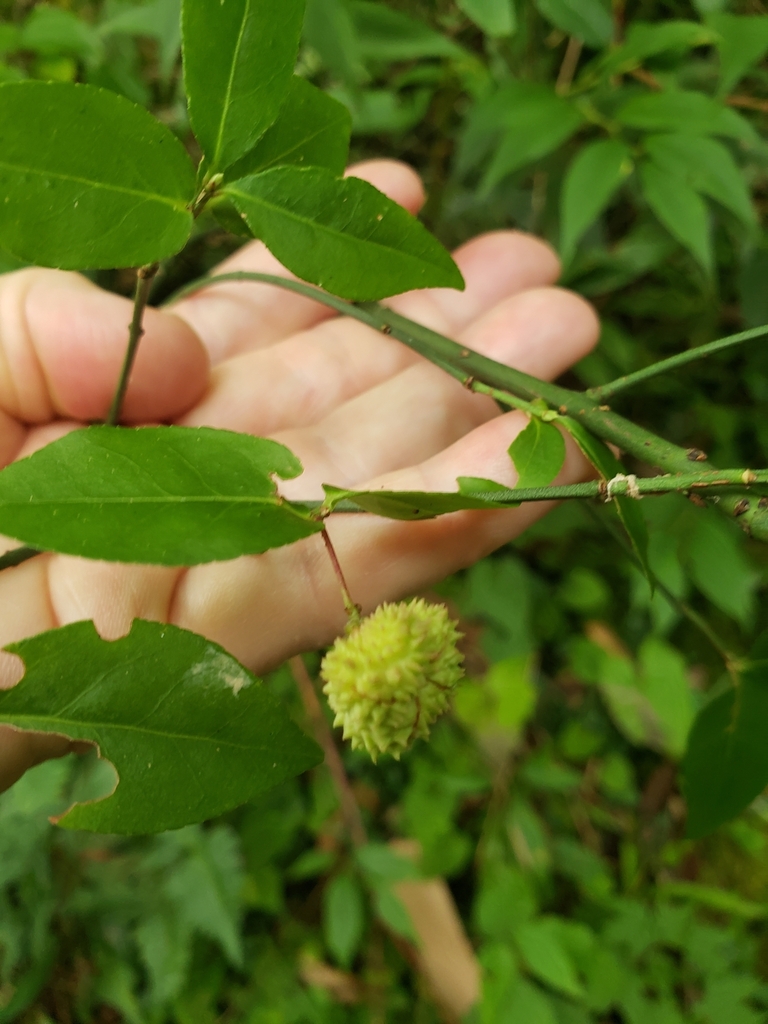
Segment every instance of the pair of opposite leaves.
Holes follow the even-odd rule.
[[[348,152],[351,119],[343,106],[293,73],[303,21],[304,0],[186,0],[182,14],[184,74],[191,124],[203,155],[197,174],[184,146],[168,128],[142,108],[114,93],[85,85],[34,82],[10,83],[0,88],[0,246],[25,262],[69,269],[139,266],[168,258],[180,250],[191,236],[195,200],[213,178],[217,186],[212,208],[225,226],[260,238],[290,271],[334,294],[357,301],[372,300],[414,288],[463,286],[462,276],[450,256],[419,222],[365,181],[341,178]]]

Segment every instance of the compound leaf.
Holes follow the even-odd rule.
[[[80,622],[9,645],[6,650],[22,658],[26,671],[19,685],[0,694],[0,721],[19,729],[55,733],[98,744],[100,756],[114,764],[119,781],[112,795],[98,802],[77,805],[59,820],[65,827],[124,834],[159,832],[214,817],[249,800],[262,791],[317,764],[323,758],[317,746],[303,734],[261,682],[219,646],[194,633],[165,624],[136,620],[128,636],[113,642],[102,641],[91,622]]]
[[[521,488],[543,487],[551,484],[561,470],[566,455],[564,437],[556,427],[536,417],[532,417],[525,429],[515,438],[508,450],[518,474],[517,486]]]
[[[0,195],[0,245],[25,262],[70,269],[107,268],[146,264],[168,257],[181,249],[190,235],[192,219],[187,207],[194,195],[195,173],[185,149],[175,136],[147,111],[115,93],[85,85],[27,82],[0,85]]]
[[[743,811],[768,783],[768,746],[765,742],[765,723],[768,718],[768,639],[764,634],[756,643],[747,666],[740,672],[738,684],[707,703],[699,713],[693,724],[683,765],[684,789],[688,804],[687,834],[694,839],[703,836]]]
[[[589,144],[581,149],[571,164],[564,179],[561,204],[562,212],[561,247],[564,261],[568,261],[573,255],[578,241],[587,229],[605,209],[621,183],[632,169],[632,159],[629,147],[617,140],[601,140]]]
[[[234,180],[280,165],[321,166],[339,175],[346,167],[351,129],[351,115],[344,105],[300,77],[293,76],[286,100],[276,120],[252,150],[247,153],[227,170],[226,180]]]
[[[261,238],[272,252],[294,274],[342,297],[357,301],[378,299],[410,289],[442,286],[464,288],[461,274],[447,251],[415,218],[364,180],[352,177],[343,180],[320,168],[280,167],[239,180],[223,190],[243,215],[255,236]]]
[[[283,446],[269,440],[211,428],[158,427],[134,429],[95,426],[73,433],[0,471],[0,531],[40,548],[111,561],[174,565],[189,565],[253,554],[296,541],[321,529],[302,510],[278,497],[272,474],[288,479],[300,474],[300,462]]]
[[[184,0],[182,17],[182,29],[186,91],[188,96],[190,121],[212,172],[220,172],[251,149],[259,138],[275,120],[286,97],[296,61],[304,13],[304,0]]]

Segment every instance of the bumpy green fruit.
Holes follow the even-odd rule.
[[[450,693],[462,676],[462,657],[456,646],[461,636],[443,605],[433,605],[419,599],[408,603],[383,604],[370,617],[352,625],[327,654],[321,668],[325,694],[335,715],[334,725],[342,725],[344,738],[350,740],[353,748],[364,747],[375,761],[380,753],[389,753],[398,759],[417,737],[426,738],[435,719],[447,709]]]

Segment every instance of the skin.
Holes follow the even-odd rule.
[[[298,296],[269,286],[239,283],[217,286],[164,310],[147,310],[146,328],[124,405],[124,422],[205,425],[273,437],[289,446],[304,463],[304,475],[280,486],[288,498],[321,498],[323,481],[343,486],[454,491],[459,474],[486,477],[513,486],[517,478],[506,448],[528,421],[521,412],[504,413],[486,397],[472,394],[394,340]],[[134,617],[171,622],[217,641],[259,674],[297,653],[327,644],[344,629],[345,615],[339,588],[319,535],[259,556],[183,570],[111,564],[46,554],[0,574],[0,646],[77,620],[90,619],[108,640],[126,634]],[[32,452],[85,422],[105,417],[124,352],[131,304],[74,274],[31,268],[0,278],[0,467]],[[512,230],[476,237],[454,254],[467,282],[466,291],[435,290],[410,293],[390,301],[398,311],[500,361],[543,378],[555,378],[592,348],[600,332],[595,312],[582,298],[554,286],[560,270],[556,255],[542,241]],[[426,522],[402,523],[365,516],[338,516],[327,524],[353,596],[368,613],[381,602],[409,595],[472,563],[520,534],[550,506],[543,503],[501,512],[461,512]],[[36,763],[77,748],[64,737],[24,733],[0,726],[0,792]],[[424,200],[421,183],[410,168],[390,160],[361,163],[349,173],[365,178],[415,214]],[[259,242],[239,250],[221,269],[286,273]],[[589,468],[571,442],[558,484],[588,478]],[[20,659],[0,651],[0,689],[14,685],[24,674]],[[0,537],[0,552],[17,544]]]

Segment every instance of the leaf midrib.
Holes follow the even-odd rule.
[[[111,722],[84,722],[75,720],[54,718],[50,716],[17,713],[4,714],[0,705],[0,721],[7,724],[23,721],[31,722],[37,725],[48,724],[51,728],[43,731],[59,732],[66,727],[81,729],[110,729],[173,740],[207,743],[221,747],[225,746],[235,750],[258,750],[263,748],[255,745],[240,744],[227,740],[190,734],[177,734]],[[100,743],[98,739],[92,738],[91,742]]]
[[[258,203],[268,209],[276,212],[308,227],[323,231],[335,237],[348,242],[352,240],[362,244],[374,246],[382,251],[390,254],[394,253],[402,258],[419,262],[441,269],[446,269],[441,263],[436,263],[424,255],[417,255],[385,244],[370,238],[364,238],[328,225],[297,214],[293,211],[269,202],[261,197],[255,197],[229,186],[224,191],[229,194],[251,202]]]
[[[234,51],[221,115],[212,165],[214,170],[218,167],[222,152],[225,127],[228,119],[235,76],[245,31],[245,27],[250,9],[250,0],[246,0],[243,10],[243,15]]]
[[[0,168],[15,172],[24,173],[76,183],[92,188],[128,195],[162,203],[179,212],[188,213],[187,204],[181,200],[175,200],[159,194],[147,191],[142,191],[125,186],[109,184],[57,171],[45,171],[35,168],[0,160]]]
[[[216,495],[208,496],[195,495],[189,496],[169,495],[125,497],[119,496],[113,497],[39,498],[12,500],[0,498],[0,509],[12,507],[39,507],[51,505],[61,506],[92,505],[163,504],[250,504],[279,507],[298,512],[289,501],[278,496],[256,496]]]

